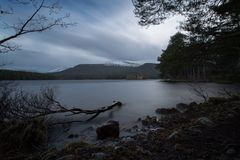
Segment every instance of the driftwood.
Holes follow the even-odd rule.
[[[105,107],[101,107],[93,110],[83,109],[87,107],[74,107],[62,105],[61,103],[56,100],[53,89],[49,88],[41,89],[41,93],[28,93],[21,91],[14,91],[10,85],[11,84],[3,84],[2,87],[0,82],[0,121],[10,120],[14,120],[18,121],[19,120],[26,121],[31,120],[37,118],[45,117],[56,114],[62,113],[66,116],[83,115],[88,115],[91,117],[82,121],[72,121],[60,123],[59,124],[67,123],[80,122],[87,122],[92,120],[98,116],[102,113],[110,110],[118,106],[120,107],[123,104],[120,102],[113,102],[113,104]]]
[[[60,122],[54,123],[51,125],[62,124],[68,123],[81,122],[88,122],[92,120],[102,113],[113,109],[115,107],[121,107],[122,105],[122,103],[118,101],[114,101],[112,105],[104,107],[99,107],[101,108],[91,110],[87,110],[79,108],[73,107],[72,108],[66,107],[60,104],[61,103],[57,101],[51,97],[47,97],[49,100],[53,102],[54,106],[55,109],[48,109],[41,113],[40,112],[32,118],[34,118],[51,115],[53,114],[64,113],[70,113],[64,116],[72,116],[80,114],[92,115],[91,117],[86,120],[82,121],[74,121]]]

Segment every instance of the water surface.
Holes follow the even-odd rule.
[[[18,81],[18,87],[24,90],[37,92],[43,87],[49,87],[54,88],[58,101],[68,106],[80,107],[84,109],[94,109],[112,104],[113,101],[121,101],[124,105],[119,109],[107,112],[101,115],[89,123],[85,124],[72,124],[66,132],[61,132],[59,137],[60,139],[66,138],[70,133],[82,134],[83,137],[88,135],[92,138],[95,138],[95,128],[109,119],[119,120],[122,129],[123,128],[137,121],[138,117],[143,117],[147,115],[155,115],[155,109],[163,107],[173,107],[178,103],[182,102],[187,103],[194,101],[198,102],[202,101],[201,97],[197,96],[188,83],[169,83],[158,80],[62,80],[56,81]],[[200,86],[211,95],[216,94],[219,90],[226,89],[235,90],[240,87],[237,85],[231,85],[211,83],[197,83],[192,85]],[[62,139],[61,141],[56,136],[56,142],[63,143]],[[81,119],[83,116],[77,116],[76,119]],[[63,117],[64,121],[68,117]],[[65,139],[66,142],[70,140]]]

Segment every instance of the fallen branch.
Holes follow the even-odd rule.
[[[51,126],[61,124],[80,123],[78,122],[88,122],[94,119],[99,115],[104,112],[109,111],[107,110],[111,110],[115,107],[121,107],[122,105],[122,103],[118,101],[116,102],[115,102],[111,105],[106,107],[102,107],[98,109],[94,110],[83,110],[79,108],[66,109],[66,108],[61,106],[61,108],[64,110],[56,111],[49,114],[61,113],[65,113],[70,112],[73,114],[69,115],[65,115],[68,116],[72,116],[77,114],[81,114],[94,115],[92,116],[86,120],[84,121],[80,120],[76,120],[61,122],[52,123],[50,124]]]
[[[36,118],[44,116],[46,116],[59,113],[71,113],[67,115],[64,116],[71,116],[79,114],[93,115],[91,117],[84,121],[74,121],[62,122],[54,123],[54,125],[57,124],[73,123],[76,122],[88,122],[94,119],[99,115],[104,112],[109,111],[107,110],[111,110],[115,107],[119,107],[122,106],[122,103],[118,101],[113,103],[112,105],[93,110],[86,110],[79,108],[67,108],[63,106],[57,101],[53,99],[50,98],[52,97],[46,97],[50,99],[49,100],[53,101],[56,109],[50,109],[48,108],[45,112],[45,110],[41,113],[39,112],[34,116],[30,118]]]
[[[91,116],[87,119],[82,121],[71,121],[62,123],[85,122],[91,121],[102,113],[112,109],[118,106],[120,107],[123,104],[120,102],[113,102],[112,105],[91,110],[86,109],[86,110],[79,107],[78,108],[74,107],[65,106],[60,103],[56,99],[54,95],[54,91],[50,88],[42,89],[40,93],[27,93],[23,91],[13,91],[9,85],[10,84],[6,84],[0,85],[0,121],[12,120],[16,120],[27,121],[38,118],[42,118],[47,117],[51,115],[58,114],[63,114],[66,116],[72,116],[82,114]]]

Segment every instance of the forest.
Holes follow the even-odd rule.
[[[162,23],[168,18],[177,14],[185,16],[185,20],[180,23],[180,29],[183,33],[179,32],[172,36],[166,49],[163,50],[163,54],[158,59],[160,63],[157,67],[160,69],[162,78],[166,78],[174,80],[201,81],[221,80],[226,81],[239,81],[240,65],[240,8],[240,4],[238,0],[232,0],[228,1],[222,0],[194,1],[189,1],[185,0],[181,1],[177,0],[165,1],[163,2],[159,0],[155,1],[141,0],[132,0],[135,7],[134,13],[140,18],[139,24],[144,26],[151,25],[156,25]]]
[[[213,45],[218,45],[213,42],[204,43],[196,42],[191,41],[188,36],[179,32],[172,36],[168,46],[163,52],[163,53],[158,59],[160,63],[157,66],[161,73],[161,78],[166,79],[185,81],[201,81],[230,82],[239,82],[240,80],[239,49],[223,44],[219,48]],[[237,40],[232,40],[231,44]]]

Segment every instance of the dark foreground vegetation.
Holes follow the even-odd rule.
[[[49,148],[47,144],[47,133],[49,126],[43,119],[36,119],[29,121],[1,120],[0,131],[1,144],[0,145],[0,157],[7,160],[12,159],[20,160],[18,159],[61,160],[72,160],[77,159],[81,160],[94,159],[102,159],[111,160],[120,159],[124,160],[129,159],[147,159],[152,160],[156,159],[169,160],[173,160],[177,159],[181,160],[194,160],[199,159],[214,160],[218,159],[225,160],[236,160],[240,158],[240,141],[239,137],[240,133],[240,97],[230,94],[226,98],[222,97],[212,97],[203,103],[198,104],[194,102],[188,105],[184,104],[178,104],[176,108],[164,109],[158,109],[157,113],[162,114],[161,118],[147,116],[145,119],[139,119],[140,124],[131,128],[131,130],[138,130],[137,134],[133,136],[124,137],[112,139],[99,140],[94,144],[89,144],[82,142],[76,142],[67,146],[60,150],[53,148]]]

